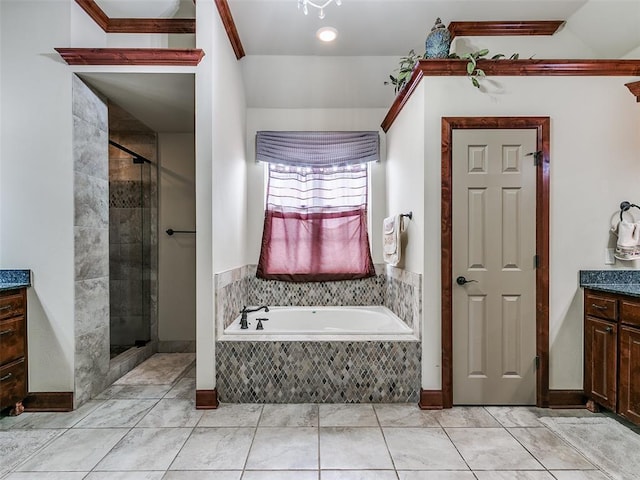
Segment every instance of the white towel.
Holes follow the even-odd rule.
[[[383,225],[383,258],[385,262],[393,266],[397,266],[401,259],[402,254],[401,249],[401,234],[403,230],[402,223],[403,218],[399,215],[384,218]]]
[[[619,259],[624,260],[631,260],[640,259],[640,223],[634,223],[623,220],[618,223],[617,230],[618,238],[614,256]]]

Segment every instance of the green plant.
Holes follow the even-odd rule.
[[[425,56],[416,54],[412,48],[407,55],[400,58],[399,68],[395,69],[398,73],[396,77],[389,75],[391,81],[385,81],[384,85],[394,85],[394,92],[397,94],[404,86],[411,76],[413,70],[418,60]]]
[[[489,52],[489,49],[483,49],[478,51],[461,55],[458,55],[454,53],[449,55],[449,58],[467,60],[467,75],[470,79],[474,87],[480,88],[480,84],[479,79],[486,76],[485,72],[481,69],[477,67],[477,61],[480,59],[485,59]],[[505,58],[505,55],[501,54],[496,54],[489,59],[494,60]],[[515,53],[508,58],[511,60],[516,60],[519,58],[519,54]]]
[[[407,55],[400,58],[399,67],[395,71],[399,72],[397,76],[389,75],[391,81],[384,81],[385,85],[394,85],[394,92],[397,94],[404,86],[409,79],[417,62],[425,56],[417,54],[412,48]],[[483,49],[478,51],[459,55],[455,53],[450,54],[448,58],[455,59],[467,60],[467,77],[469,77],[474,87],[480,88],[480,83],[479,79],[486,76],[484,71],[477,66],[477,61],[481,59],[485,59],[489,53],[489,49]],[[489,60],[498,60],[506,57],[502,54],[495,54]],[[516,60],[520,57],[518,53],[514,53],[508,58],[511,60]]]

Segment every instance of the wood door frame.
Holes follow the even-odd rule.
[[[550,173],[549,169],[550,131],[550,117],[443,117],[441,127],[441,286],[442,370],[442,403],[444,408],[451,408],[453,404],[453,364],[452,251],[452,199],[453,195],[452,168],[453,130],[460,129],[536,129],[536,147],[539,163],[536,174],[536,253],[539,259],[539,263],[536,269],[536,354],[539,360],[536,372],[536,407],[549,407],[549,193]]]

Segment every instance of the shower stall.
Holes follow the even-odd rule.
[[[156,157],[156,134],[152,132],[121,132],[109,130],[109,278],[110,300],[110,356],[113,358],[133,347],[143,346],[152,339],[152,320],[155,316],[154,294],[157,276],[157,169],[154,161]]]

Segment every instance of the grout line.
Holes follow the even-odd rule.
[[[384,430],[380,422],[377,411],[374,405],[372,403],[372,408],[374,412],[376,419],[378,428],[381,433],[391,461],[396,478],[399,479],[399,475],[395,461],[391,452],[385,435]]]

